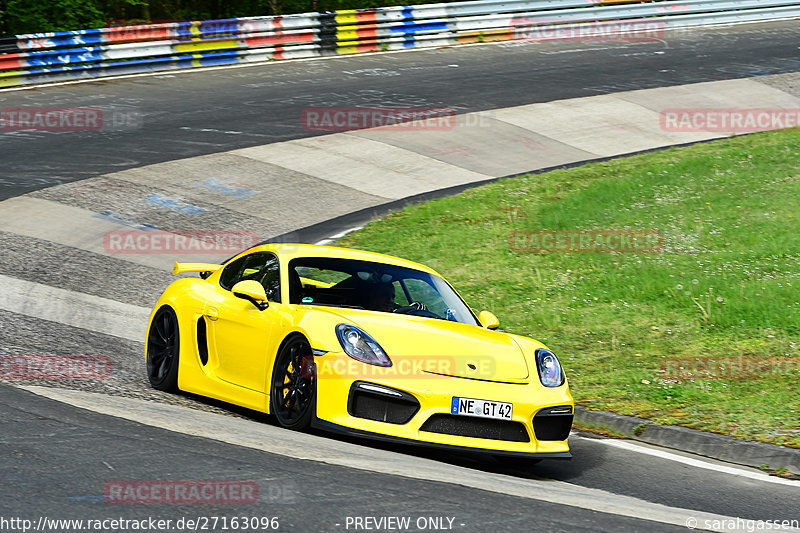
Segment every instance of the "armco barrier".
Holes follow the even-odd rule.
[[[529,39],[543,40],[563,38],[580,25],[593,25],[610,34],[723,23],[748,22],[800,17],[800,2],[784,0],[691,0],[642,2],[637,0],[482,0],[475,1],[275,16],[156,24],[22,35],[0,38],[0,87],[142,72],[376,51],[394,50],[493,41]]]

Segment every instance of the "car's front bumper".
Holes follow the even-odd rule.
[[[494,448],[477,448],[410,439],[356,429],[328,422],[315,417],[312,423],[312,427],[322,430],[352,437],[365,438],[385,442],[414,446],[419,446],[468,453],[485,453],[493,455],[517,457],[529,459],[555,459],[568,460],[572,458],[572,454],[568,451],[560,452],[526,452],[501,450]]]
[[[355,365],[346,355],[329,353],[317,360],[318,368],[325,368],[317,377],[317,410],[314,425],[318,428],[350,435],[408,444],[441,447],[473,452],[486,452],[499,455],[519,455],[528,457],[565,459],[571,457],[566,437],[561,440],[538,439],[534,427],[534,415],[552,407],[574,405],[567,384],[554,388],[543,388],[537,381],[530,383],[515,383],[486,381],[455,377],[447,377],[416,372],[405,376],[387,369],[359,363]],[[423,425],[434,415],[450,417],[457,423],[474,417],[451,415],[451,404],[453,396],[513,403],[512,421],[524,427],[525,442],[436,432],[423,430]],[[352,389],[355,382],[380,385],[411,396],[418,402],[419,407],[410,419],[403,423],[392,423],[355,416],[352,410]],[[342,365],[343,372],[336,371],[337,365],[319,365],[326,358],[345,358],[347,365]]]

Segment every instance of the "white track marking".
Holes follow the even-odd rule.
[[[601,490],[583,487],[560,481],[528,479],[480,471],[413,456],[282,429],[256,421],[231,417],[170,404],[77,391],[34,386],[19,387],[42,396],[88,410],[180,433],[197,436],[295,458],[354,468],[373,473],[381,473],[451,484],[622,516],[683,527],[692,520],[699,524],[736,522],[736,518],[658,504]],[[718,529],[715,531],[735,531],[728,529]]]
[[[19,279],[0,274],[0,308],[7,311],[88,330],[133,341],[144,342],[150,311],[145,308],[104,298]]]
[[[613,439],[590,439],[571,435],[570,439],[582,439],[630,451],[677,462],[694,467],[747,478],[769,483],[781,484],[800,488],[800,482],[781,478],[754,471],[717,464],[673,453],[663,450],[640,445],[629,441]]]

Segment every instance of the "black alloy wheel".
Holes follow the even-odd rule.
[[[316,404],[316,371],[311,348],[307,340],[301,336],[295,336],[284,344],[276,358],[273,370],[270,400],[272,413],[283,428],[304,431],[310,427]]]
[[[179,331],[177,317],[173,309],[168,306],[163,306],[156,313],[148,329],[146,364],[148,378],[153,388],[168,392],[173,392],[177,390],[178,368],[180,345]]]

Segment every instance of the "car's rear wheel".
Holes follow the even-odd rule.
[[[168,306],[163,306],[155,314],[148,330],[148,338],[146,360],[147,375],[152,387],[156,389],[168,392],[177,391],[178,369],[180,342],[177,317],[173,309]]]
[[[304,431],[310,427],[316,404],[316,372],[311,348],[307,340],[301,336],[295,336],[284,343],[277,356],[273,368],[270,400],[272,412],[280,426],[285,428]]]

